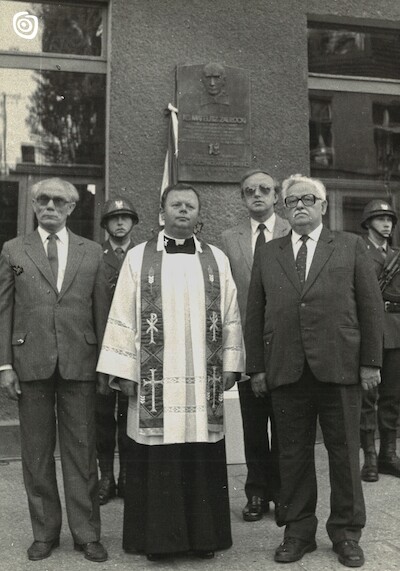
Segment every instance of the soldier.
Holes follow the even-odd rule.
[[[400,409],[400,272],[400,251],[391,247],[389,242],[398,217],[389,203],[382,200],[372,200],[365,207],[362,218],[361,226],[369,232],[366,238],[367,247],[374,264],[381,288],[384,302],[384,341],[383,364],[381,374],[382,380],[380,386],[363,393],[361,421],[361,445],[364,452],[365,462],[361,471],[361,478],[367,482],[375,482],[379,479],[378,472],[400,477],[400,459],[396,454],[396,432]],[[375,432],[378,425],[380,437],[380,449],[378,459],[375,448]]]
[[[126,471],[125,459],[126,443],[126,430],[128,399],[122,392],[110,391],[107,395],[97,394],[96,411],[97,445],[97,452],[101,476],[99,488],[99,497],[100,505],[104,505],[118,493],[119,497],[124,498]],[[123,261],[127,251],[135,245],[131,238],[132,229],[139,221],[137,213],[130,202],[126,199],[118,197],[105,202],[100,225],[108,231],[109,239],[103,244],[103,258],[109,286],[113,295]],[[114,455],[117,429],[118,427],[118,444],[120,467],[117,488],[114,476]]]

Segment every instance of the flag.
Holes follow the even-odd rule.
[[[176,184],[178,180],[178,109],[169,103],[167,110],[170,114],[168,133],[168,145],[164,165],[163,175],[160,192],[160,199],[166,187],[172,184]],[[161,227],[164,223],[159,215],[159,221]]]

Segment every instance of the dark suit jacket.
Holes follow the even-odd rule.
[[[400,348],[400,313],[392,313],[384,312],[384,348],[387,349]],[[387,266],[397,253],[397,251],[389,246],[387,257],[385,259],[370,240],[366,237],[366,243],[368,251],[373,263],[378,278],[382,271],[384,266]],[[400,272],[392,280],[383,293],[383,299],[386,300],[400,303]]]
[[[224,231],[221,236],[222,249],[228,257],[230,262],[233,277],[237,288],[238,300],[242,323],[244,328],[246,320],[246,306],[253,262],[251,227],[250,219],[237,226]],[[291,230],[288,221],[276,215],[276,220],[273,235],[273,239],[279,238],[284,236]]]
[[[342,384],[356,384],[359,380],[359,366],[381,366],[383,329],[382,320],[382,298],[374,271],[364,241],[358,236],[347,233],[335,233],[323,228],[303,290],[296,271],[290,235],[270,242],[258,250],[254,263],[247,307],[246,335],[247,373],[266,372],[269,389],[297,381],[302,374],[305,358],[318,381]]]
[[[107,280],[112,294],[113,296],[115,289],[122,263],[116,255],[108,239],[103,245],[103,258]],[[134,242],[131,239],[129,244],[128,249],[129,250],[135,246]]]
[[[110,296],[102,261],[103,252],[100,245],[69,232],[69,246],[66,270],[61,291],[57,291],[56,285],[39,233],[36,231],[26,236],[16,238],[4,244],[0,260],[0,365],[12,364],[21,381],[42,380],[51,377],[58,361],[60,374],[64,379],[85,380],[96,380],[95,371],[98,353],[102,340],[109,308]]]

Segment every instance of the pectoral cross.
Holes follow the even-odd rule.
[[[216,407],[216,395],[217,391],[216,390],[217,386],[217,382],[220,382],[221,378],[221,377],[216,375],[216,371],[217,367],[212,365],[213,373],[212,377],[208,376],[208,381],[212,383],[212,394],[213,392],[212,401],[212,408],[215,409]]]
[[[158,329],[156,326],[157,321],[158,323],[158,319],[157,314],[153,313],[150,314],[150,319],[146,319],[146,321],[149,325],[149,326],[146,331],[146,333],[150,333],[150,344],[155,344],[154,337],[154,333],[158,333]]]
[[[213,311],[210,317],[211,322],[211,326],[209,328],[212,333],[212,341],[216,341],[216,335],[218,330],[219,332],[218,321],[218,316],[217,312]]]
[[[143,385],[145,386],[149,384],[151,385],[152,397],[152,405],[151,412],[157,412],[157,410],[155,404],[155,393],[156,385],[159,384],[163,384],[163,380],[157,381],[155,378],[155,373],[157,369],[150,369],[151,375],[151,379],[149,380],[142,379]]]

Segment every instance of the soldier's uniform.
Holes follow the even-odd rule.
[[[364,451],[365,461],[361,474],[363,481],[378,481],[378,472],[393,475],[400,477],[400,459],[396,454],[396,433],[400,412],[400,271],[393,278],[382,293],[385,307],[384,322],[384,343],[383,364],[381,372],[381,384],[373,390],[363,392],[361,420],[361,445]],[[366,237],[367,248],[375,267],[378,278],[382,275],[384,268],[388,267],[399,251],[387,244],[386,252],[377,247],[375,243]],[[361,226],[368,229],[368,221],[377,216],[388,215],[393,219],[393,227],[397,221],[397,215],[389,204],[380,200],[373,200],[365,207]],[[380,434],[380,446],[379,457],[376,456],[374,439],[377,426]]]
[[[126,432],[128,401],[128,397],[119,391],[114,391],[109,395],[97,394],[96,410],[97,454],[101,476],[99,491],[100,505],[104,504],[118,492],[118,496],[124,497],[126,473],[126,459],[127,437]],[[128,246],[124,248],[124,252],[118,255],[113,248],[112,243],[108,239],[103,245],[103,257],[106,274],[110,289],[113,295],[126,252],[136,245],[131,239]],[[102,227],[106,229],[107,221],[110,217],[124,214],[131,216],[134,226],[138,221],[138,216],[131,203],[125,199],[115,199],[105,202],[101,222]],[[117,488],[114,477],[114,457],[116,441],[116,436],[118,440],[118,447],[120,468]]]

